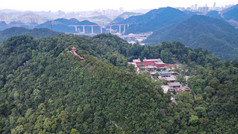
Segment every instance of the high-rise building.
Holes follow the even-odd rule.
[[[216,7],[216,2],[214,2],[213,7],[214,10]]]
[[[195,10],[199,9],[198,8],[198,5],[196,3],[195,5]]]

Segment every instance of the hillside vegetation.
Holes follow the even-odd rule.
[[[222,20],[209,17],[206,16],[196,15],[178,24],[171,27],[167,27],[163,29],[161,29],[152,34],[145,42],[149,43],[150,44],[156,44],[160,43],[164,41],[178,41],[183,43],[187,46],[192,48],[196,48],[200,47],[204,49],[211,50],[214,55],[219,57],[222,59],[231,60],[238,57],[237,52],[238,54],[238,30],[233,27],[226,22]]]
[[[212,57],[208,51],[204,51],[200,49],[191,49],[178,42],[165,42],[161,45],[149,46],[132,45],[121,39],[110,34],[102,34],[98,36],[87,38],[69,35],[62,35],[54,37],[38,39],[23,35],[10,38],[0,45],[0,128],[0,132],[4,134],[13,133],[83,133],[184,133],[235,133],[238,129],[237,123],[238,99],[238,61],[234,60],[231,62],[220,61],[217,57]],[[164,94],[158,83],[143,75],[136,75],[127,65],[127,61],[137,57],[158,58],[162,58],[165,62],[170,63],[181,62],[189,68],[187,72],[191,77],[189,83],[192,93],[183,93],[178,95],[176,104],[169,105],[170,101],[170,94]],[[74,45],[79,55],[86,59],[81,60],[69,52]]]
[[[237,16],[238,9],[238,5],[235,5],[231,7],[223,11],[222,10],[222,14],[224,18],[224,19],[229,20],[233,19],[234,20],[238,22],[238,14]]]
[[[75,31],[75,27],[70,27],[70,25],[98,25],[95,23],[91,22],[87,20],[82,21],[78,21],[78,20],[74,18],[70,19],[60,18],[52,21],[48,21],[44,23],[37,25],[36,28],[45,28],[52,29],[54,31],[65,33],[74,33],[79,32],[79,31]],[[86,33],[90,33],[91,31],[91,27],[85,27],[85,31]],[[99,27],[95,27],[94,32],[96,32],[100,31]],[[78,27],[78,30],[80,30],[81,33],[83,31],[83,27]]]
[[[147,32],[154,31],[158,29],[169,25],[176,24],[184,20],[189,17],[189,15],[177,9],[169,7],[165,7],[167,8],[154,9],[145,14],[136,16],[132,16],[128,18],[121,22],[119,23],[129,24],[130,24],[129,30],[128,28],[126,32],[127,33],[142,33]]]
[[[39,38],[46,37],[55,36],[60,34],[62,33],[52,31],[48,29],[44,28],[27,29],[26,28],[18,27],[11,27],[13,28],[6,29],[2,31],[0,31],[0,43],[1,43],[7,39],[8,38],[13,36],[22,35],[29,35],[35,38]]]

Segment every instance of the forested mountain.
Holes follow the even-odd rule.
[[[125,12],[121,14],[117,17],[120,17],[126,19],[132,16],[135,16],[142,15],[142,13],[130,12]]]
[[[128,18],[122,22],[120,23],[130,24],[130,26],[128,30],[127,29],[127,33],[141,33],[145,32],[154,31],[165,26],[166,26],[177,23],[186,19],[189,15],[177,9],[169,7],[165,7],[167,8],[161,8],[152,10],[147,13],[142,15],[134,16]]]
[[[97,25],[97,24],[86,20],[84,21],[78,21],[78,20],[73,18],[68,20],[69,19],[59,18],[61,19],[57,19],[52,21],[48,21],[44,23],[37,26],[35,27],[38,28],[45,28],[52,29],[54,31],[66,33],[75,33],[75,28],[73,27],[68,26],[71,25]],[[86,27],[86,29],[85,29],[87,33],[91,32],[91,27]],[[83,29],[83,28],[81,27],[79,28],[82,33]],[[96,30],[99,31],[99,29]]]
[[[238,61],[234,60],[231,62],[219,61],[219,59],[211,56],[210,52],[199,49],[191,49],[178,42],[167,43],[163,41],[162,45],[150,46],[141,46],[137,44],[130,44],[116,36],[109,34],[103,34],[93,37],[83,37],[68,35],[62,35],[54,37],[38,39],[34,39],[29,36],[17,36],[10,38],[0,45],[0,93],[0,133],[6,134],[11,133],[74,133],[79,132],[83,134],[86,133],[235,133],[238,129],[237,121],[238,111],[237,101],[238,95]],[[187,73],[192,77],[189,82],[192,92],[179,94],[177,98],[177,102],[169,106],[170,98],[170,94],[163,94],[160,84],[142,75],[136,75],[127,65],[127,61],[137,57],[157,58],[161,58],[167,63],[180,62],[188,66]],[[75,46],[79,55],[84,57],[84,60],[80,60],[69,51]]]
[[[238,22],[238,13],[237,15],[238,11],[238,5],[235,5],[223,11],[222,12],[222,16],[227,20],[231,20],[232,19]]]
[[[120,17],[115,18],[114,20],[109,23],[111,24],[118,24],[122,23],[125,19],[124,18],[119,16]]]
[[[3,30],[9,27],[8,26],[6,23],[7,22],[2,21],[0,21],[0,30]]]
[[[132,16],[136,16],[141,15],[140,13],[128,12],[124,12],[124,13],[120,15],[111,22],[110,24],[120,24],[126,19]]]
[[[233,27],[226,22],[220,19],[211,18],[206,16],[196,15],[174,26],[161,29],[153,33],[145,42],[149,43],[150,44],[156,44],[160,43],[164,41],[179,41],[192,48],[196,48],[200,47],[206,49],[207,49],[213,52],[213,54],[223,59],[231,60],[238,57],[237,52],[238,54],[238,30]]]
[[[210,11],[205,15],[207,16],[216,18],[221,19],[223,19],[221,15],[218,11]]]
[[[7,25],[5,21],[0,21],[0,31],[13,27],[21,27],[28,28],[32,28],[38,24],[34,23],[25,24],[21,22],[18,22],[14,21],[8,24]]]
[[[86,17],[82,17],[76,18],[79,20],[84,21],[82,20],[87,20],[91,22],[95,23],[99,25],[103,25],[108,24],[113,20],[108,16],[104,15],[97,15],[99,16]]]
[[[133,33],[143,33],[151,31],[155,31],[161,28],[168,26],[170,27],[172,25],[177,24],[185,20],[194,15],[197,15],[202,13],[196,12],[186,11],[181,11],[177,9],[169,7],[165,7],[167,8],[161,8],[152,10],[145,14],[134,16],[128,17],[130,18],[124,19],[125,18],[119,16],[114,20],[110,23],[117,24],[130,24],[130,26],[127,30],[126,34]],[[231,24],[236,27],[238,27],[238,14],[237,16],[238,10],[238,5],[236,5],[222,11],[211,11],[206,14],[207,16],[216,18],[228,21]]]
[[[223,11],[222,10],[221,16],[231,24],[236,27],[238,27],[238,5],[235,5],[231,7]]]
[[[28,36],[21,36],[8,39],[1,47],[1,91],[1,133],[21,133],[25,132],[32,133],[48,132],[55,133],[70,133],[71,129],[75,128],[83,133],[118,133],[123,131],[128,133],[135,132],[145,132],[150,133],[154,131],[162,131],[160,126],[153,123],[155,122],[159,123],[164,117],[158,110],[165,110],[168,106],[169,98],[164,95],[160,87],[149,79],[138,76],[134,73],[122,70],[112,65],[107,64],[88,54],[102,56],[105,54],[99,54],[105,52],[111,47],[119,47],[119,43],[123,40],[118,40],[118,44],[113,42],[107,49],[100,48],[104,46],[100,42],[100,37],[96,37],[91,40],[79,37],[61,36],[53,38],[46,38],[39,40],[35,40]],[[80,55],[84,56],[85,60],[81,61],[69,51],[74,46],[76,46]],[[113,41],[113,38],[105,38],[103,43]],[[114,55],[104,55],[105,59]],[[9,96],[11,91],[13,96]],[[143,122],[148,122],[145,126]],[[4,124],[9,121],[10,124]],[[95,44],[97,40],[99,44]],[[11,116],[13,120],[10,121]]]
[[[236,27],[238,27],[238,5],[235,5],[222,11],[211,11],[206,14],[207,16],[214,17],[220,19],[226,20],[228,22],[232,25]]]
[[[55,36],[60,34],[62,33],[52,31],[48,29],[44,28],[27,29],[26,28],[18,27],[17,27],[13,27],[2,31],[0,31],[0,43],[1,43],[8,38],[12,36],[21,35],[29,35],[35,38],[47,37],[51,36]]]

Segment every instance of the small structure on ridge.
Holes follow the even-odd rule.
[[[80,56],[81,55],[78,55],[76,51],[77,51],[75,47],[72,47],[72,48],[71,52],[76,56],[80,58],[80,60],[83,60],[85,58]]]

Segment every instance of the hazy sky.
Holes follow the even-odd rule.
[[[215,1],[217,6],[223,6],[231,4],[238,4],[238,0],[0,0],[1,1],[2,1],[0,5],[0,9],[10,9],[21,10],[46,11],[50,11],[48,10],[55,11],[59,10],[66,11],[84,11],[102,9],[118,9],[122,6],[125,10],[144,9],[151,9],[168,6],[175,7],[190,7],[191,5],[198,4],[198,6],[205,6],[206,3],[208,6],[212,6]]]

